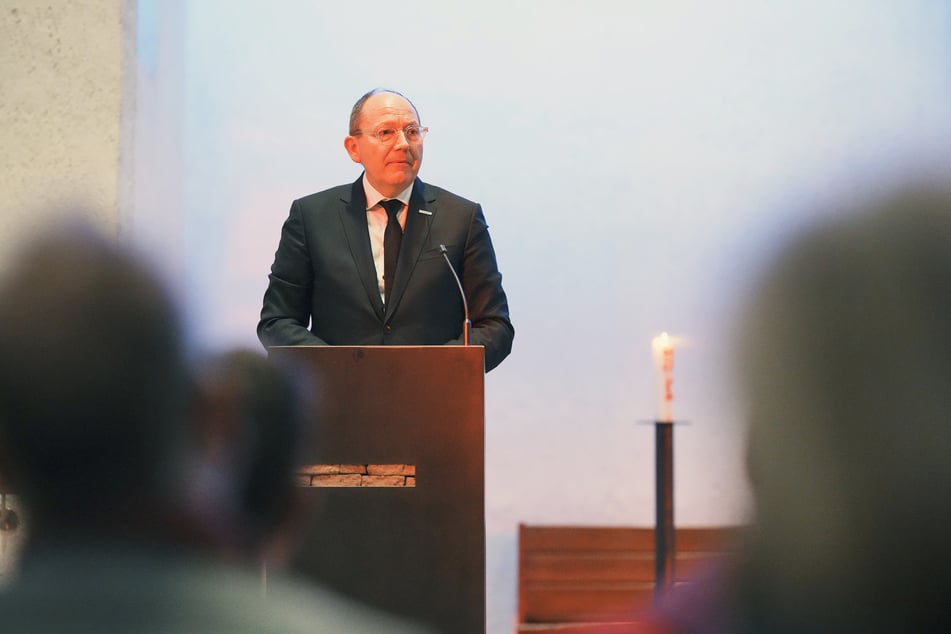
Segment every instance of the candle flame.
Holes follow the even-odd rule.
[[[653,338],[653,346],[658,349],[673,348],[671,338],[668,333],[665,331],[658,335]]]

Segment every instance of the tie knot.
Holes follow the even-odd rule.
[[[397,199],[391,199],[387,200],[384,200],[379,203],[386,211],[389,218],[395,220],[399,211],[403,208],[403,203]]]

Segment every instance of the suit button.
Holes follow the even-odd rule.
[[[388,323],[384,326],[384,330],[386,333],[390,333],[392,330],[392,326]]]

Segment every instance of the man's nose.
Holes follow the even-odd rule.
[[[406,131],[402,129],[397,129],[397,136],[395,145],[398,147],[404,147],[410,145],[408,137]]]

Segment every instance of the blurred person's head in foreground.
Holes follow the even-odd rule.
[[[293,543],[293,532],[302,509],[295,476],[301,452],[310,437],[306,412],[302,368],[293,373],[272,363],[266,356],[256,351],[239,348],[211,355],[198,364],[197,382],[202,395],[198,429],[201,464],[193,479],[191,506],[207,525],[231,536],[232,546],[247,554],[280,560]]]
[[[833,221],[810,231],[785,250],[761,281],[741,330],[741,372],[750,408],[748,458],[756,515],[741,572],[741,615],[751,631],[933,631],[951,625],[948,595],[951,591],[951,507],[945,498],[951,487],[951,190],[907,189],[857,209],[832,210]]]
[[[0,462],[31,517],[31,536],[71,536],[112,531],[131,533],[147,532],[170,520],[168,514],[181,490],[181,461],[188,432],[191,386],[177,315],[166,293],[146,267],[85,225],[75,224],[44,232],[26,246],[0,280]]]
[[[175,310],[157,280],[137,259],[84,227],[51,232],[30,243],[0,282],[0,463],[27,507],[31,544],[11,589],[0,594],[0,619],[12,631],[75,632],[417,632],[421,629],[320,588],[269,575],[265,599],[259,574],[248,566],[230,566],[220,555],[225,547],[244,556],[260,549],[289,513],[295,442],[299,437],[297,402],[290,378],[258,359],[235,352],[208,363],[198,383],[189,367]],[[214,487],[200,491],[208,472],[220,472]],[[220,511],[222,522],[208,522],[208,516]]]

